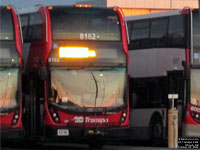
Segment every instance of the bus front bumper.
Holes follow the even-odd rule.
[[[119,138],[123,139],[127,137],[128,133],[128,127],[111,128],[111,127],[104,128],[100,127],[94,128],[85,128],[81,127],[73,128],[72,127],[68,128],[62,128],[46,126],[45,129],[45,137],[49,139],[56,139],[58,140],[66,138],[66,139],[81,140],[79,139],[83,140],[88,138],[97,136],[101,136],[106,139],[110,140],[121,139]],[[60,133],[58,132],[63,132],[62,131],[66,133]]]

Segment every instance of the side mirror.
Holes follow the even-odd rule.
[[[131,104],[130,104],[132,108],[135,108],[137,104],[137,98],[138,100],[137,95],[136,93],[133,93],[131,97]]]
[[[185,79],[189,79],[190,77],[190,69],[186,66],[186,62],[184,61],[182,61],[182,65],[184,68],[184,75]]]

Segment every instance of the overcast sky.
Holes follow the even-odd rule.
[[[32,7],[37,4],[48,5],[72,5],[76,3],[76,1],[84,1],[82,0],[0,0],[0,4],[1,6],[3,5],[7,5],[12,4],[16,6],[18,8],[23,8]]]

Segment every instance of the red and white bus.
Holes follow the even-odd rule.
[[[16,138],[22,136],[23,131],[22,124],[22,60],[22,55],[21,44],[22,46],[21,32],[19,19],[16,13],[15,9],[9,6],[0,6],[0,21],[1,19],[0,26],[0,134],[2,139],[12,138]]]
[[[36,100],[40,104],[40,98],[43,98],[43,107],[44,111],[39,108],[40,113],[44,112],[43,126],[44,136],[52,139],[65,138],[74,139],[89,138],[88,142],[92,146],[100,147],[104,145],[100,137],[119,136],[123,130],[128,127],[129,123],[128,80],[127,68],[128,60],[128,43],[126,27],[120,9],[116,8],[94,8],[89,5],[77,5],[73,7],[60,7],[60,6],[44,8],[40,7],[37,14],[40,16],[42,25],[38,31],[39,26],[31,27],[31,23],[27,23],[30,27],[32,32],[28,32],[27,41],[31,41],[30,49],[27,61],[27,64],[32,65],[28,69],[36,67],[38,71],[37,75],[45,79],[42,86],[41,80],[36,77],[33,82],[36,90],[42,89],[44,91],[36,93]],[[29,16],[34,15],[33,14],[21,14],[22,20]],[[26,25],[24,25],[23,30],[26,31]]]
[[[130,43],[129,48],[129,55],[130,97],[130,117],[131,137],[134,139],[151,139],[156,142],[160,141],[167,138],[168,114],[169,103],[168,94],[178,94],[178,99],[175,104],[175,105],[178,110],[179,137],[200,137],[200,17],[198,9],[192,11],[188,8],[181,10],[177,10],[138,16],[125,17],[128,27]]]

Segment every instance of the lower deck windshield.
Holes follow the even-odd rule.
[[[200,107],[200,69],[191,69],[191,104],[195,105]]]
[[[192,54],[193,58],[193,64],[196,65],[200,65],[200,17],[199,12],[200,11],[196,10],[194,11],[193,12],[193,56]]]
[[[12,108],[17,106],[17,98],[16,100],[17,94],[18,80],[18,76],[19,72],[17,68],[4,68],[0,67],[0,111],[2,111],[6,109]]]
[[[94,68],[90,69],[74,69],[70,70],[66,69],[51,69],[51,81],[52,95],[55,101],[58,105],[68,108],[66,109],[81,108],[92,108],[96,107],[100,108],[117,107],[123,106],[125,102],[124,97],[125,86],[126,74],[126,68]]]

